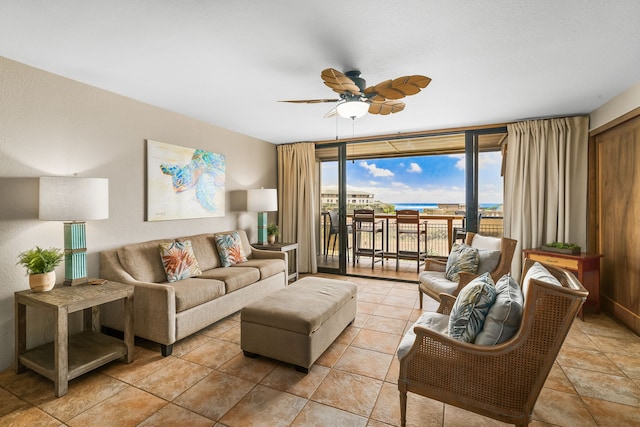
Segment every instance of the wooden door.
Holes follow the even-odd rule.
[[[603,254],[601,277],[601,302],[604,309],[612,314],[637,333],[640,333],[640,140],[640,117],[635,117],[595,136],[595,144],[597,159],[597,213],[599,226],[598,239],[599,252]]]

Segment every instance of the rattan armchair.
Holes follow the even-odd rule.
[[[456,296],[465,284],[469,282],[476,275],[464,272],[460,272],[460,281],[456,283],[445,278],[446,262],[427,258],[425,261],[425,267],[423,272],[419,276],[419,304],[421,309],[423,306],[423,294],[426,294],[437,301],[440,301],[440,294],[445,293]],[[484,236],[471,232],[467,232],[465,243],[470,246],[477,247],[480,249],[490,249],[483,246],[488,241],[496,241],[492,245],[500,250],[500,257],[497,265],[490,273],[494,282],[510,271],[512,259],[516,248],[517,241],[506,237],[496,238]]]
[[[525,295],[522,319],[519,330],[511,339],[494,346],[481,346],[460,341],[421,326],[417,326],[413,329],[417,337],[408,351],[399,361],[400,365],[398,387],[400,392],[401,426],[406,424],[407,392],[411,392],[504,422],[525,426],[531,421],[534,406],[551,368],[573,322],[588,293],[571,272],[551,266],[545,266],[560,282],[563,287],[532,279]],[[454,297],[445,295],[441,301],[439,312],[448,313]],[[533,263],[526,259],[522,278]]]

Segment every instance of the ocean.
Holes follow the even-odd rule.
[[[394,205],[396,210],[403,209],[412,209],[420,211],[423,209],[438,209],[438,203],[388,203]],[[503,205],[500,203],[479,203],[479,207],[485,209]]]

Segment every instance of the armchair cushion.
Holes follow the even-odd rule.
[[[424,312],[406,333],[401,341],[397,350],[397,355],[400,360],[408,353],[414,342],[416,337],[414,330],[415,326],[421,326],[427,328],[444,335],[448,335],[449,316],[436,312]]]
[[[539,280],[559,286],[561,285],[557,278],[552,275],[543,265],[538,262],[534,262],[531,266],[526,273],[524,278],[522,282],[522,292],[525,297],[529,286],[531,279],[535,279]]]
[[[450,337],[466,342],[473,343],[476,337],[482,329],[489,310],[494,303],[496,298],[496,291],[494,283],[489,273],[486,273],[473,280],[461,290],[455,302],[450,315],[448,328]]]
[[[518,284],[509,274],[502,276],[495,285],[496,291],[496,300],[489,310],[483,327],[481,331],[476,337],[474,343],[481,345],[495,345],[508,340],[516,333],[520,326],[524,301],[522,293]]]
[[[479,258],[479,254],[477,249],[465,244],[455,244],[452,249],[447,261],[445,277],[450,280],[456,282],[459,280],[459,272],[462,271],[474,273],[478,270]]]
[[[447,279],[444,272],[434,271],[422,271],[419,276],[419,286],[424,291],[430,290],[434,292],[438,295],[444,293],[455,295],[459,283]]]
[[[478,249],[479,258],[479,262],[476,274],[480,275],[488,272],[492,272],[497,266],[499,262],[501,254],[501,250],[492,250]]]

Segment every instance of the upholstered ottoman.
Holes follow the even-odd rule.
[[[316,277],[306,277],[283,289],[270,294],[261,300],[244,307],[241,312],[241,347],[246,357],[261,355],[295,365],[297,370],[306,373],[314,362],[355,318],[357,306],[357,286],[350,282]]]

